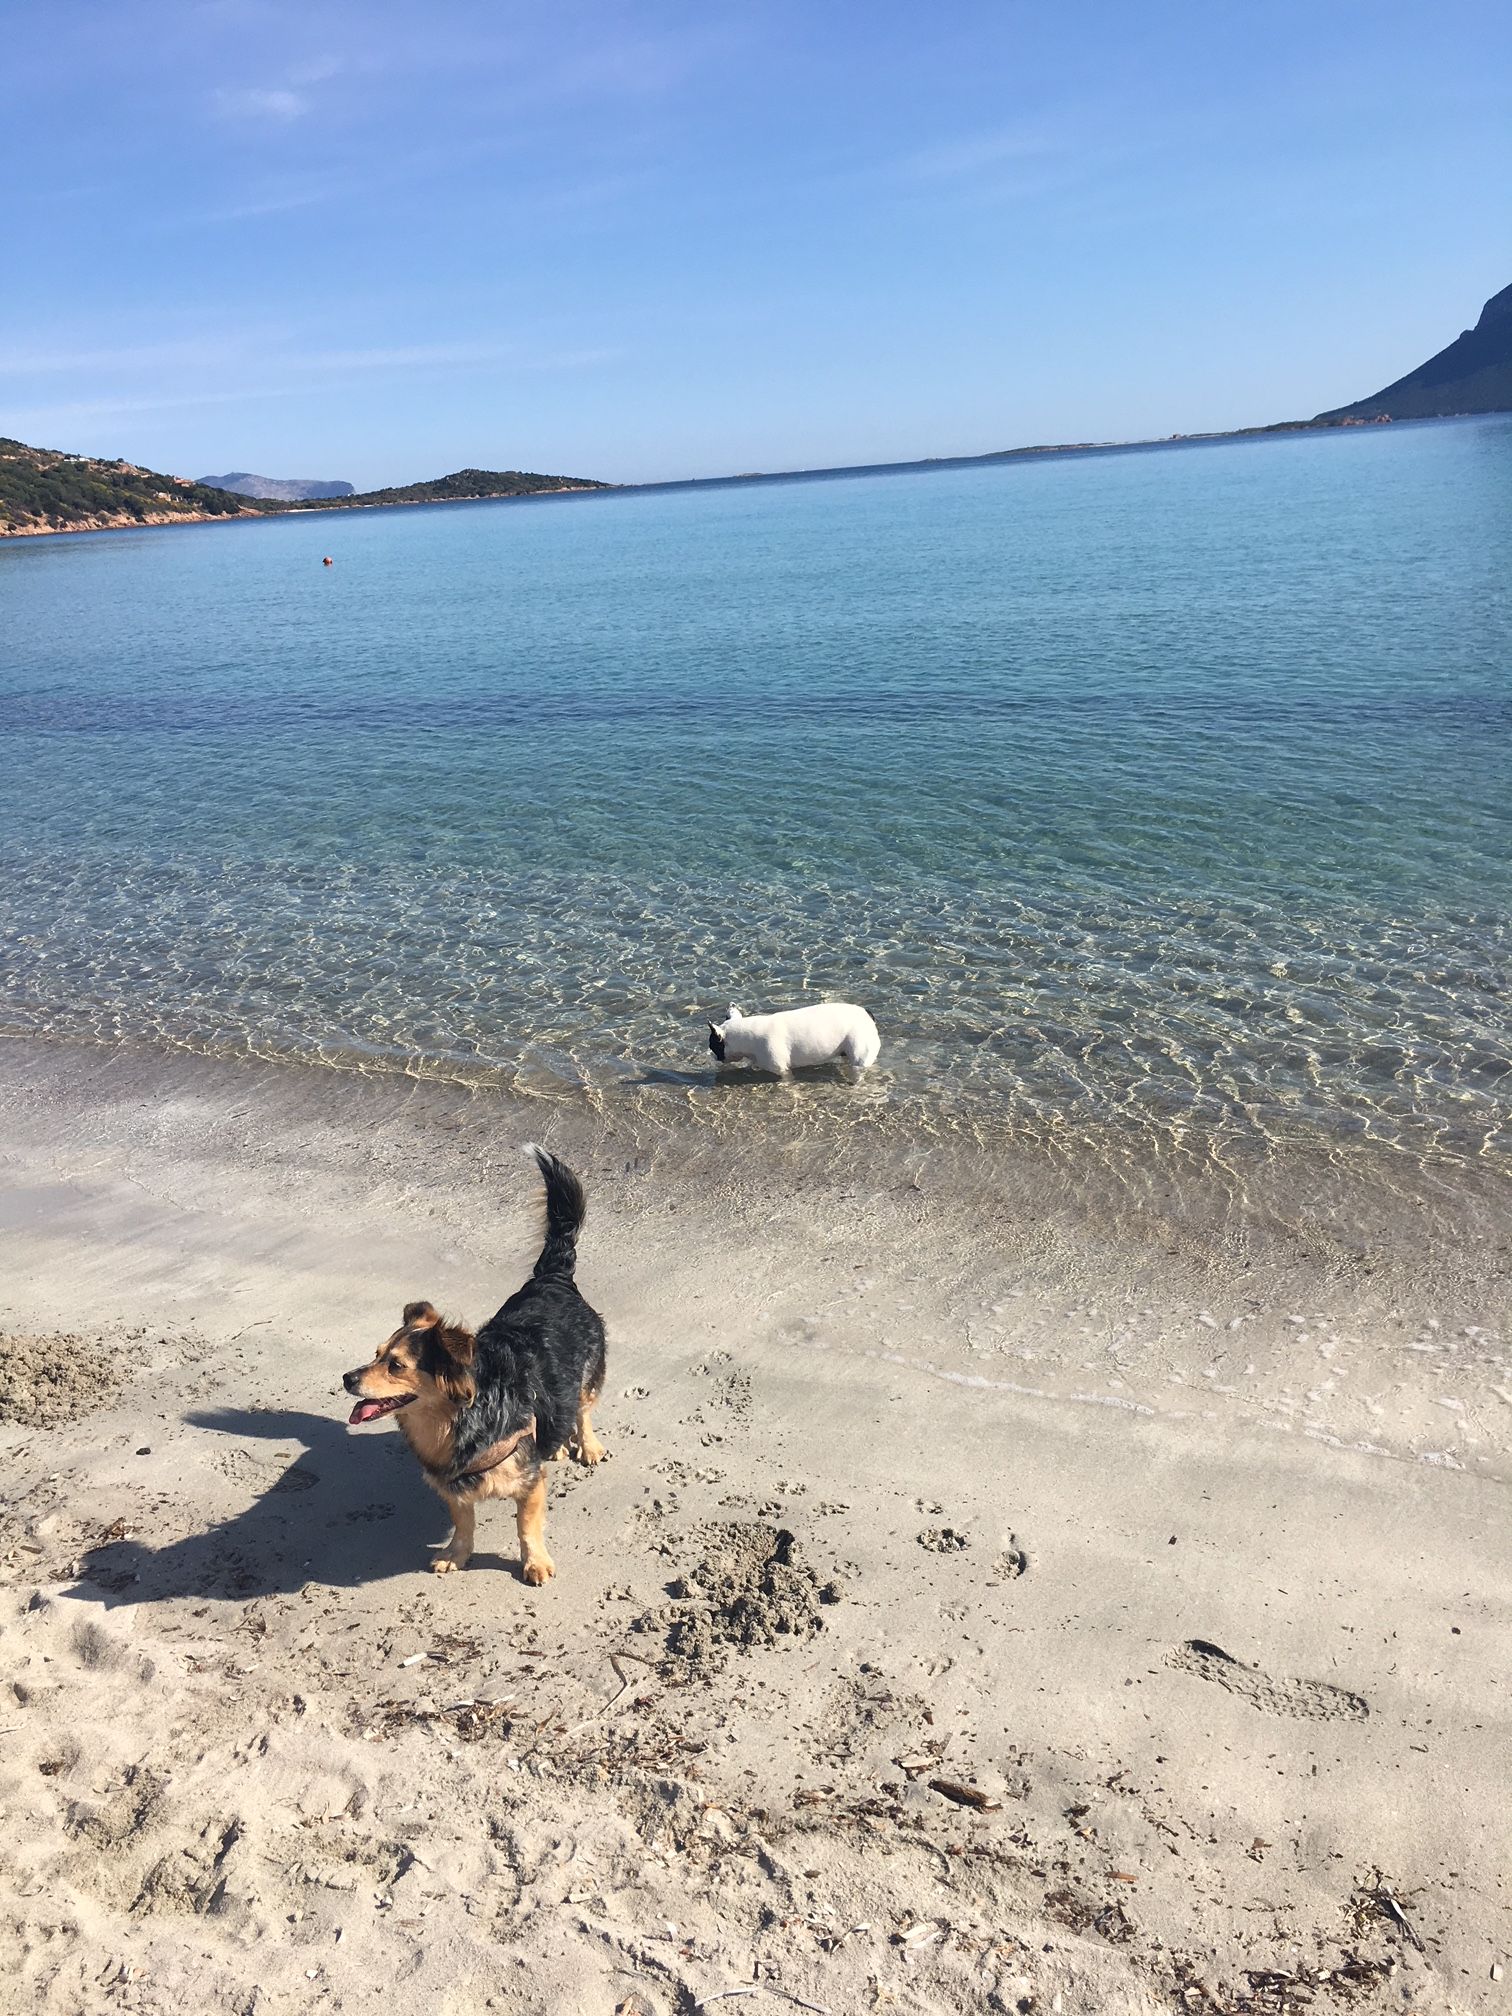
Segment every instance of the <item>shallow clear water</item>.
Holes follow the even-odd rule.
[[[719,1113],[703,1022],[732,998],[753,1009],[836,993],[871,1005],[884,1034],[883,1068],[862,1095],[821,1081],[801,1089],[818,1107],[976,1138],[1119,1139],[1128,1153],[1378,1142],[1420,1162],[1505,1158],[1512,1147],[1512,1020],[1506,996],[1512,828],[1512,417],[1251,443],[905,473],[309,518],[0,545],[0,712],[11,792],[0,825],[0,1027],[330,1057]]]

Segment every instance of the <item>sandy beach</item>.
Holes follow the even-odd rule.
[[[6,289],[0,322],[0,1088],[0,2016],[1512,2016],[1512,277],[1485,191],[1506,185],[1512,10],[1002,7],[385,6],[11,8]]]
[[[1469,1244],[1438,1271],[1326,1233],[1179,1239],[1155,1211],[1117,1227],[1026,1203],[1028,1175],[989,1198],[899,1166],[868,1189],[797,1135],[741,1158],[690,1133],[653,1138],[564,1101],[545,1122],[496,1095],[324,1072],[12,1042],[3,1046],[4,1631],[0,1638],[4,2002],[19,2010],[686,2012],[699,2008],[1096,2012],[1502,2008],[1512,1961],[1506,1850],[1509,1402],[1504,1241]],[[591,1192],[579,1279],[611,1327],[603,1467],[553,1471],[550,1586],[521,1584],[507,1514],[490,1507],[464,1576],[428,1573],[447,1522],[392,1428],[349,1434],[339,1383],[416,1294],[481,1320],[534,1259],[540,1200],[517,1143],[533,1131],[576,1164]]]

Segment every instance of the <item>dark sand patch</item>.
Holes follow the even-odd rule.
[[[122,1352],[76,1334],[30,1335],[0,1332],[0,1419],[30,1428],[51,1428],[66,1425],[113,1399],[125,1381],[125,1363]]]
[[[703,1530],[701,1555],[689,1571],[670,1586],[679,1606],[671,1615],[665,1643],[671,1659],[692,1675],[705,1675],[721,1669],[729,1652],[775,1645],[782,1637],[809,1638],[823,1629],[822,1606],[840,1600],[835,1582],[821,1584],[792,1532],[758,1523],[717,1523]],[[665,1611],[644,1620],[652,1625],[669,1621]]]

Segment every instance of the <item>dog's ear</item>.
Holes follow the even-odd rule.
[[[402,1319],[403,1327],[413,1330],[423,1330],[433,1328],[441,1323],[439,1312],[427,1301],[416,1301],[404,1306]]]
[[[433,1327],[431,1340],[449,1358],[459,1365],[470,1366],[475,1354],[475,1334],[463,1324],[449,1324],[437,1318]]]
[[[476,1393],[476,1383],[471,1370],[475,1352],[475,1335],[463,1325],[445,1323],[432,1311],[433,1322],[427,1326],[425,1369],[455,1405],[462,1407],[470,1404]]]

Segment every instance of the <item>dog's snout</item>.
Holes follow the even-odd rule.
[[[361,1375],[359,1371],[350,1371],[343,1376],[342,1384],[347,1392],[355,1395],[357,1391],[357,1383]]]

